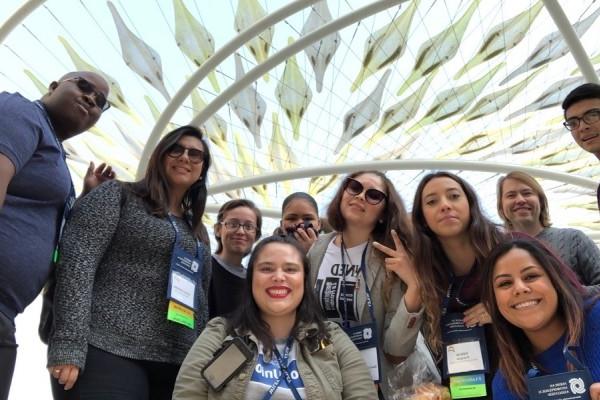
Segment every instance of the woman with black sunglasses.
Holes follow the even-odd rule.
[[[136,183],[106,182],[77,203],[66,226],[60,245],[61,255],[57,269],[57,282],[55,298],[55,325],[49,340],[48,369],[53,377],[54,390],[61,390],[61,398],[88,399],[170,399],[179,367],[200,331],[205,327],[208,317],[207,294],[211,268],[209,242],[202,220],[207,197],[206,178],[210,163],[209,149],[201,131],[191,126],[184,126],[169,133],[160,141],[151,156],[145,176]]]
[[[391,182],[383,173],[376,171],[359,171],[351,174],[345,178],[326,211],[328,219],[335,232],[320,237],[308,253],[311,266],[311,281],[316,291],[319,303],[327,319],[339,323],[358,346],[370,369],[374,382],[381,382],[380,395],[391,398],[386,376],[392,365],[405,359],[414,349],[420,325],[421,314],[420,305],[416,306],[420,294],[413,265],[406,250],[410,248],[411,238],[407,214],[402,201]]]

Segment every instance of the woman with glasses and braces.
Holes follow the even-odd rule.
[[[491,251],[503,238],[497,226],[484,216],[474,189],[465,181],[452,173],[441,171],[426,175],[418,185],[413,201],[412,222],[415,233],[415,263],[422,292],[422,299],[424,310],[424,334],[443,372],[444,382],[449,382],[453,398],[489,398],[491,377],[495,368],[494,346],[492,341],[491,320],[489,313],[481,302],[482,278],[482,265]],[[477,388],[464,397],[466,388],[473,388],[475,384],[468,386],[464,382],[477,383]],[[464,355],[465,362],[455,357],[457,353]]]
[[[208,317],[207,294],[211,268],[209,242],[202,220],[207,197],[206,178],[210,163],[209,149],[201,131],[191,126],[184,126],[169,133],[160,141],[151,156],[145,176],[140,181],[132,183],[106,182],[77,203],[66,226],[61,243],[61,258],[58,265],[55,301],[55,326],[49,340],[48,367],[51,374],[64,388],[66,397],[81,399],[170,399],[179,367],[200,331],[205,327]]]
[[[390,180],[383,173],[376,171],[360,171],[348,175],[343,181],[327,210],[327,217],[335,232],[320,236],[308,254],[311,266],[311,281],[316,291],[319,303],[327,319],[339,323],[361,351],[375,382],[380,383],[380,397],[391,398],[391,392],[387,385],[386,373],[393,365],[402,361],[414,350],[421,319],[420,292],[410,254],[411,237],[407,214],[402,201]]]

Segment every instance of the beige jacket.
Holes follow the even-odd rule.
[[[417,313],[409,313],[403,300],[405,284],[398,282],[392,289],[389,301],[385,305],[383,298],[383,285],[386,273],[382,258],[375,256],[376,251],[369,242],[367,251],[366,264],[371,273],[367,273],[367,284],[371,293],[378,334],[378,342],[382,371],[382,389],[387,398],[391,397],[386,378],[393,368],[383,353],[398,357],[407,357],[414,351],[417,339],[422,322],[422,309]],[[309,251],[308,256],[310,265],[311,285],[315,284],[328,245],[335,237],[337,233],[333,232],[325,235],[321,235]],[[366,301],[361,314],[361,322],[367,323],[372,322]]]
[[[308,350],[311,337],[312,326],[300,327],[296,340],[299,344],[296,356],[298,370],[304,383],[307,400],[377,400],[377,395],[368,370],[359,352],[341,328],[330,322],[325,322],[332,343],[324,348],[314,352]],[[202,399],[221,400],[243,400],[258,356],[256,338],[252,333],[248,336],[255,356],[253,361],[248,363],[220,392],[213,391],[201,374],[202,369],[213,358],[213,354],[221,348],[225,340],[230,339],[226,332],[226,319],[219,317],[210,321],[187,355],[179,372],[173,394],[173,400],[198,400]]]

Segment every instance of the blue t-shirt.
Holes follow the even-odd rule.
[[[578,359],[589,369],[593,382],[600,382],[600,336],[598,332],[600,329],[600,300],[587,312],[585,319],[585,325],[583,336],[580,340],[580,347],[577,353]],[[548,349],[536,357],[536,361],[543,369],[545,374],[553,374],[567,372],[567,366],[563,351],[565,336],[563,336],[554,344]],[[500,370],[496,374],[493,381],[493,396],[494,400],[516,400],[521,398],[510,391],[506,381]]]
[[[277,359],[274,355],[269,361],[265,360],[262,344],[259,344],[257,362],[246,391],[245,399],[262,399],[277,379],[281,377],[280,384],[272,395],[271,400],[294,400],[294,396],[282,374]],[[298,344],[295,340],[288,357],[288,370],[295,388],[302,399],[305,399],[305,393],[304,384],[297,367],[296,354],[298,348]],[[284,343],[276,343],[278,350],[282,355],[286,344]]]
[[[61,220],[65,202],[69,195],[71,186],[71,179],[61,149],[45,110],[40,105],[26,99],[17,93],[11,94],[2,91],[0,95],[0,152],[12,162],[15,168],[15,174],[8,186],[4,204],[0,211],[0,311],[12,319],[34,300],[46,281],[50,272],[52,252],[57,238],[57,227]]]

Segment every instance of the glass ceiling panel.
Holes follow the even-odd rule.
[[[600,179],[598,161],[578,148],[561,125],[560,101],[571,89],[583,81],[563,39],[541,1],[499,1],[423,0],[403,2],[355,23],[303,51],[279,65],[228,102],[205,125],[211,140],[214,162],[209,184],[213,185],[274,171],[362,161],[396,159],[471,160],[527,166]],[[48,0],[30,14],[4,41],[0,53],[3,64],[0,80],[2,90],[19,91],[30,99],[39,97],[48,83],[72,69],[99,69],[113,81],[112,106],[92,132],[69,141],[70,163],[77,184],[91,159],[111,162],[123,180],[135,179],[138,163],[155,121],[173,96],[204,60],[258,18],[285,5],[283,1],[234,0],[210,3],[189,0],[117,1],[109,2]],[[187,98],[171,119],[169,128],[190,122],[198,112],[246,72],[327,20],[334,20],[364,6],[364,1],[324,1],[286,18],[224,60]],[[552,204],[552,216],[556,226],[574,226],[598,236],[598,219],[593,190],[555,181],[542,181]],[[208,203],[217,206],[232,197],[253,198],[264,210],[278,210],[284,196],[295,190],[311,191],[324,209],[339,181],[328,177],[314,177],[214,193]],[[571,2],[564,10],[597,70],[600,66],[600,44],[596,39],[600,9],[592,0]],[[485,209],[495,220],[495,185],[498,173],[458,171],[478,188]],[[409,207],[416,184],[424,170],[390,172]],[[5,0],[0,6],[1,15],[10,15],[22,2]],[[275,220],[267,223],[269,229],[277,224]],[[210,213],[205,222],[212,224]]]

